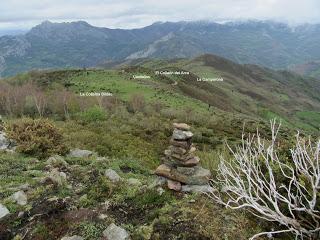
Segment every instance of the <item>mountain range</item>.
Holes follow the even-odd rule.
[[[143,58],[158,58],[167,59],[195,57],[207,53],[215,54],[226,58],[238,63],[256,64],[276,69],[282,69],[312,61],[318,61],[320,57],[320,50],[318,46],[320,41],[320,24],[307,24],[295,27],[291,27],[286,24],[266,21],[262,22],[257,21],[235,22],[221,24],[213,22],[158,22],[146,27],[137,29],[111,29],[92,26],[83,21],[66,23],[54,23],[47,21],[35,27],[26,33],[18,36],[0,36],[0,76],[9,76],[33,69],[86,67],[96,66],[103,63],[127,61]]]

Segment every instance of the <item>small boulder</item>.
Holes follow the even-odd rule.
[[[180,191],[182,186],[181,187],[181,183],[176,181],[170,180],[168,180],[167,183],[167,185],[170,190],[179,191]]]
[[[193,175],[191,175],[189,180],[185,183],[192,185],[204,185],[208,184],[209,181],[211,177],[211,173],[210,170],[203,168],[199,166],[197,166],[196,168],[195,166],[195,171]]]
[[[185,123],[173,123],[173,127],[179,129],[180,130],[189,131],[191,127],[187,124]]]
[[[194,174],[195,170],[195,168],[191,167],[177,167],[177,171],[182,174],[186,175],[190,175]]]
[[[22,218],[24,216],[25,212],[21,211],[18,213],[18,218]]]
[[[25,191],[19,191],[15,193],[11,196],[12,200],[13,200],[19,205],[23,206],[27,204],[27,195],[23,192]]]
[[[213,191],[213,188],[211,186],[207,185],[183,185],[181,191],[183,192],[200,193],[209,193]]]
[[[174,146],[183,148],[189,150],[191,146],[191,143],[187,141],[178,141],[172,138],[170,140],[170,144]]]
[[[126,230],[120,227],[119,227],[112,223],[112,224],[109,225],[106,230],[103,231],[103,235],[106,239],[111,240],[129,240],[130,238],[130,237]]]
[[[183,131],[178,129],[174,129],[173,133],[172,138],[176,140],[187,140],[191,138],[192,138],[193,134],[192,132],[188,131]]]
[[[0,219],[4,217],[10,213],[8,209],[3,205],[0,203]]]
[[[108,169],[105,171],[105,175],[110,181],[114,182],[118,182],[121,181],[121,177],[113,170],[112,169]]]
[[[177,169],[173,168],[172,167],[165,164],[161,164],[156,170],[155,173],[160,176],[162,176],[169,179],[190,185],[204,185],[208,183],[211,176],[211,174],[209,170],[203,168],[198,166],[194,167],[195,172],[191,175],[187,175],[180,173]]]
[[[196,156],[194,157],[193,157],[189,159],[186,161],[180,161],[179,164],[186,167],[190,167],[197,166],[199,164],[200,160],[200,158]]]
[[[30,184],[26,183],[26,184],[21,185],[20,184],[19,189],[23,191],[27,191],[30,190],[31,187]]]
[[[88,150],[74,149],[70,151],[69,155],[70,157],[85,158],[89,157],[94,155],[94,152]]]
[[[80,236],[75,235],[70,237],[67,236],[62,238],[61,240],[84,240],[84,238]]]
[[[68,166],[68,164],[64,159],[63,157],[58,155],[54,155],[54,156],[49,157],[47,161],[45,162],[49,165],[55,168],[66,167]]]
[[[166,184],[167,180],[166,178],[160,176],[156,176],[155,180],[149,185],[148,186],[147,188],[150,189],[157,187],[162,186]]]
[[[187,150],[183,148],[175,146],[170,146],[169,149],[171,152],[172,153],[183,155],[183,154],[187,153]]]
[[[0,132],[0,150],[7,150],[9,148],[10,144],[10,143],[6,137],[6,134],[4,132]]]

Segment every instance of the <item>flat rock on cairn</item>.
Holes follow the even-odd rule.
[[[211,176],[210,171],[199,166],[200,158],[195,155],[196,149],[194,145],[193,147],[192,140],[193,134],[190,130],[190,126],[184,123],[174,123],[173,126],[174,130],[172,136],[170,140],[170,145],[164,153],[163,164],[158,167],[155,172],[159,176],[165,177],[168,181],[168,188],[177,191],[181,191],[182,189],[187,192],[188,190],[191,192],[195,189],[207,189],[208,183]]]

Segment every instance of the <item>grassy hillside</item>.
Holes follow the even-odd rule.
[[[286,71],[277,71],[253,65],[239,65],[225,59],[211,55],[205,55],[191,60],[181,59],[169,61],[153,60],[137,61],[139,62],[130,64],[142,65],[147,73],[152,69],[152,73],[156,70],[178,71],[180,70],[189,71],[190,75],[179,76],[171,75],[163,77],[172,85],[171,89],[182,94],[201,101],[223,111],[235,113],[241,113],[255,117],[266,119],[277,117],[282,119],[291,126],[307,129],[311,131],[319,131],[319,125],[309,124],[306,118],[300,118],[298,112],[307,110],[316,114],[320,111],[320,98],[318,93],[320,90],[320,81],[306,77],[302,77]],[[199,78],[223,78],[223,81],[211,82],[200,82],[196,80]],[[176,86],[172,83],[177,82]]]
[[[226,141],[232,146],[240,142],[242,132],[255,133],[257,126],[264,138],[270,136],[268,119],[276,117],[283,119],[279,144],[283,149],[282,156],[287,156],[296,129],[300,128],[306,133],[319,137],[319,101],[317,93],[319,86],[316,82],[285,72],[278,72],[250,65],[243,66],[215,56],[206,55],[190,60],[154,61],[144,60],[130,66],[121,65],[113,69],[82,69],[41,72],[35,71],[1,81],[0,110],[9,125],[26,116],[37,118],[39,114],[34,99],[43,104],[43,117],[48,118],[60,130],[67,148],[78,148],[92,150],[98,154],[88,158],[75,158],[67,156],[57,164],[48,163],[46,157],[16,153],[0,153],[0,178],[5,180],[0,182],[0,202],[9,208],[11,214],[0,223],[0,239],[22,239],[60,239],[66,235],[80,235],[86,239],[100,239],[105,228],[112,222],[125,228],[134,239],[247,239],[255,233],[266,229],[270,226],[244,212],[226,210],[202,195],[174,193],[166,190],[160,195],[158,188],[149,186],[155,181],[154,170],[160,164],[163,153],[169,143],[173,122],[186,122],[192,126],[193,142],[197,147],[202,166],[210,169],[215,177],[220,155],[230,157],[225,145]],[[66,181],[56,185],[47,185],[40,182],[54,166],[67,175]],[[28,205],[18,206],[10,196],[28,182]],[[104,171],[109,168],[116,170],[124,181],[114,184],[104,177]],[[95,92],[113,93],[111,97],[83,96],[83,95]],[[157,71],[191,72],[185,75],[160,75]],[[223,81],[201,82],[197,78],[223,78]],[[138,179],[142,185],[134,186],[127,184],[130,178]],[[281,235],[280,239],[290,239],[290,236]],[[151,78],[135,78],[143,75]]]
[[[198,112],[216,115],[224,115],[231,118],[247,118],[265,120],[276,117],[283,120],[286,125],[311,132],[319,132],[319,124],[315,123],[314,118],[320,111],[320,81],[284,71],[276,71],[254,65],[240,65],[220,57],[212,55],[204,55],[194,59],[179,59],[167,61],[161,60],[138,60],[119,65],[112,69],[65,70],[48,72],[35,72],[24,74],[8,79],[9,82],[20,82],[32,80],[45,87],[60,84],[76,94],[91,92],[108,92],[125,102],[135,95],[142,95],[148,103],[160,104],[168,108],[183,109],[187,108],[192,109],[194,115]],[[190,73],[181,75],[173,74],[156,74],[156,71],[182,71]],[[309,121],[308,117],[303,116],[299,113],[307,111],[314,115]],[[141,75],[145,75],[151,77],[146,79],[133,77]]]

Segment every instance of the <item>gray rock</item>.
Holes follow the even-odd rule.
[[[94,152],[88,150],[74,149],[70,151],[69,156],[71,157],[84,158],[89,157],[94,155]]]
[[[23,192],[25,191],[19,191],[15,193],[10,197],[17,203],[17,204],[23,206],[27,204],[27,195]]]
[[[172,180],[187,184],[188,185],[204,185],[208,183],[210,179],[211,175],[210,171],[199,166],[194,167],[195,171],[192,175],[186,175],[178,172],[177,169],[165,164],[161,164],[155,171],[157,175],[165,177]]]
[[[129,240],[130,238],[130,237],[126,230],[120,227],[119,227],[112,223],[112,224],[109,225],[105,231],[103,231],[103,236],[109,240]]]
[[[121,177],[116,173],[118,172],[115,172],[115,171],[111,169],[107,169],[105,172],[105,176],[110,180],[113,182],[117,182],[121,181]]]
[[[142,185],[141,181],[137,179],[133,178],[129,178],[127,181],[128,184],[134,186],[138,186]]]
[[[19,189],[23,191],[27,191],[30,190],[30,184],[26,183],[26,184],[21,185],[20,184]]]
[[[10,143],[8,139],[6,138],[6,134],[4,132],[0,132],[0,150],[5,150],[9,149]]]
[[[18,213],[18,218],[22,218],[24,216],[25,212],[21,211]]]
[[[50,171],[46,177],[41,180],[41,183],[46,184],[51,184],[59,186],[63,185],[66,181],[66,177],[67,177],[65,173],[64,172],[60,172],[56,169],[54,169]]]
[[[61,240],[84,240],[84,238],[80,236],[75,235],[70,237],[67,236],[62,238]]]
[[[193,133],[189,131],[185,131],[177,129],[174,129],[173,133],[172,138],[176,140],[187,140],[191,138],[192,138],[193,134]]]
[[[53,155],[55,156],[51,156],[46,162],[47,164],[52,166],[55,167],[67,167],[68,165],[68,164],[64,159],[63,157],[58,155]]]
[[[173,181],[168,179],[167,184],[168,188],[175,191],[180,191],[182,186],[181,187],[181,183],[179,182]]]
[[[195,170],[195,168],[191,167],[177,167],[177,171],[182,174],[189,175],[190,175],[194,174]]]
[[[195,168],[195,171],[190,177],[188,182],[187,180],[187,184],[194,185],[206,185],[209,181],[211,177],[211,173],[210,170],[203,168],[199,166],[197,166],[193,168]]]
[[[10,213],[8,209],[3,205],[0,203],[0,219],[4,217]]]
[[[187,124],[185,123],[173,123],[173,127],[181,130],[186,130],[186,131],[190,130],[191,127]]]
[[[167,183],[167,179],[163,177],[159,176],[157,176],[155,180],[148,186],[148,189],[151,189],[156,187],[165,185]]]
[[[201,193],[209,193],[214,189],[208,185],[183,185],[181,191],[184,192]]]

